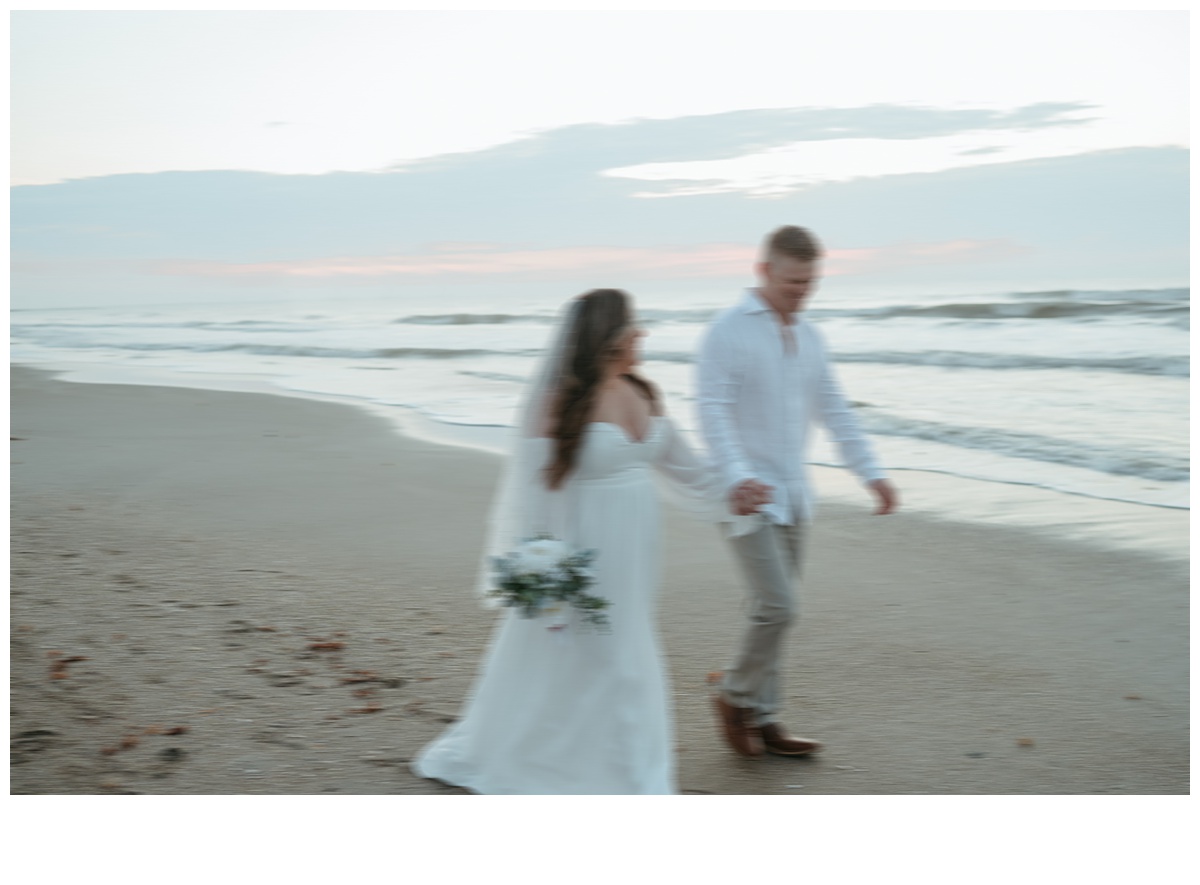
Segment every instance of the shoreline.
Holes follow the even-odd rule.
[[[412,776],[406,761],[456,715],[495,619],[472,594],[477,555],[499,459],[402,435],[392,424],[356,406],[267,393],[61,382],[38,370],[13,367],[12,793],[431,794],[463,792]],[[1176,794],[1188,792],[1187,566],[1181,559],[1055,537],[1011,525],[983,526],[910,512],[879,519],[828,494],[815,527],[788,664],[787,722],[830,748],[816,759],[743,763],[721,745],[708,706],[705,679],[731,652],[740,613],[740,578],[714,530],[664,507],[664,563],[660,627],[674,694],[681,792],[692,794]],[[1112,748],[1137,750],[1114,774]]]
[[[1084,542],[1102,549],[1115,548],[1190,562],[1190,508],[1059,490],[1028,482],[996,480],[920,468],[887,467],[900,489],[904,509],[938,520],[987,526],[1004,525],[1032,531],[1049,532],[1065,540]],[[312,402],[349,406],[388,422],[396,435],[503,458],[509,427],[457,424],[433,420],[408,407],[392,406],[360,399],[294,390],[246,377],[155,370],[150,373],[97,364],[70,368],[14,363],[10,366],[40,372],[67,383],[158,387],[267,395]],[[864,492],[853,477],[841,467],[814,463],[809,465],[819,496],[817,509],[829,504],[860,506]]]

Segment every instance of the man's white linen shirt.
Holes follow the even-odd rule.
[[[816,419],[825,424],[847,467],[865,482],[885,478],[869,443],[845,399],[827,357],[823,337],[811,323],[798,315],[794,324],[784,326],[756,289],[749,289],[743,301],[716,316],[701,345],[698,363],[698,408],[703,434],[728,490],[751,478],[773,487],[773,500],[760,511],[780,525],[813,518],[815,500],[806,464],[810,429]],[[731,534],[742,534],[748,529],[737,520]],[[792,335],[794,347],[786,349],[782,335]]]

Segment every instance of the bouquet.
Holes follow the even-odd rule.
[[[571,552],[565,543],[548,534],[540,534],[523,542],[516,550],[504,556],[493,557],[494,572],[494,587],[488,593],[504,605],[517,608],[522,616],[529,618],[545,616],[551,621],[547,629],[558,631],[565,629],[572,608],[579,611],[585,622],[599,628],[606,628],[609,620],[602,610],[611,605],[609,601],[585,592],[594,580],[594,572],[590,567],[597,551],[589,550]]]

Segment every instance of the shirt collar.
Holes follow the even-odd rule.
[[[739,307],[741,312],[748,315],[763,314],[773,314],[773,309],[763,298],[759,289],[751,287],[746,289],[744,298]],[[802,313],[795,316],[795,321],[790,327],[797,329],[807,321]]]
[[[764,313],[773,310],[762,297],[757,288],[747,288],[741,307],[741,311],[747,314]]]

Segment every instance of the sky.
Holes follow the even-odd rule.
[[[10,19],[13,304],[36,306],[337,293],[353,290],[555,287],[605,285],[720,288],[747,284],[759,240],[772,227],[790,222],[811,227],[828,247],[827,279],[842,290],[955,292],[1188,285],[1188,16],[1185,12],[394,11],[384,12],[25,11]]]

